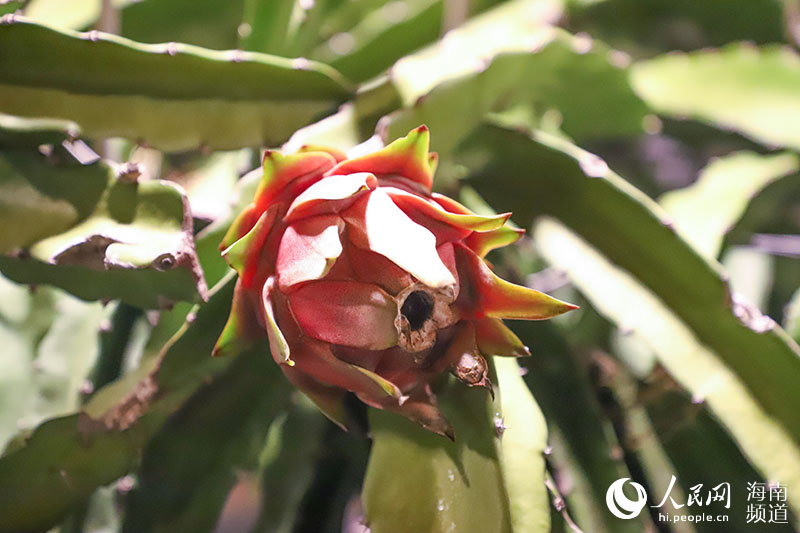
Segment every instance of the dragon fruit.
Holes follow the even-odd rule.
[[[528,356],[529,350],[501,319],[546,319],[576,307],[497,277],[483,258],[490,250],[515,242],[523,232],[505,225],[511,213],[480,217],[452,199],[430,191],[438,155],[429,152],[429,130],[423,125],[377,152],[350,159],[332,148],[305,147],[293,156],[267,150],[263,162],[264,174],[253,201],[235,220],[220,246],[227,263],[239,273],[230,317],[214,350],[215,356],[233,351],[246,339],[267,333],[272,356],[289,380],[315,402],[330,419],[346,428],[344,398],[349,390],[367,405],[399,413],[433,431],[453,439],[453,429],[437,407],[433,383],[440,374],[450,372],[466,385],[491,388],[485,356]]]

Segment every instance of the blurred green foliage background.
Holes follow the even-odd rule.
[[[0,531],[364,532],[401,532],[700,532],[796,531],[800,497],[800,164],[800,2],[792,0],[0,0],[0,429]],[[361,431],[341,433],[285,382],[262,345],[227,360],[208,355],[230,308],[231,281],[216,245],[257,184],[260,149],[323,143],[347,150],[367,140],[388,142],[422,123],[428,124],[440,161],[435,186],[477,211],[514,211],[513,221],[529,233],[519,244],[489,256],[502,276],[580,304],[583,310],[545,323],[511,324],[534,354],[517,362],[496,360],[497,399],[445,385],[443,405],[462,437],[452,444],[390,415],[359,411]],[[606,489],[623,476],[643,484],[655,501],[675,475],[675,500],[685,502],[694,485],[732,484],[729,523],[660,522],[654,508],[629,521],[614,518],[606,507]],[[754,481],[787,487],[788,523],[748,524],[746,486]],[[683,506],[676,517],[703,511]]]

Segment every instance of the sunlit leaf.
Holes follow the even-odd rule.
[[[774,46],[756,47],[746,44],[732,44],[718,50],[706,50],[682,54],[670,54],[635,64],[631,71],[631,79],[637,94],[660,113],[673,116],[691,118],[708,122],[719,127],[734,130],[756,141],[772,146],[800,147],[800,131],[793,125],[800,121],[800,56],[792,49]]]
[[[702,259],[663,222],[663,215],[653,203],[614,174],[597,157],[550,137],[531,137],[497,128],[483,129],[484,138],[470,147],[473,161],[486,158],[479,175],[492,178],[475,183],[495,207],[514,211],[517,220],[530,221],[537,215],[538,222],[532,236],[548,261],[567,271],[576,285],[588,296],[599,311],[622,326],[642,333],[668,371],[690,392],[705,401],[742,448],[750,461],[767,477],[796,486],[800,481],[800,450],[797,445],[800,428],[795,412],[798,401],[793,391],[800,375],[799,347],[770,319],[731,298],[717,265]]]
[[[732,434],[751,461],[771,479],[780,479],[788,485],[797,486],[799,478],[796,469],[800,452],[789,432],[791,422],[780,425],[774,423],[759,402],[760,389],[748,388],[746,382],[721,362],[722,356],[730,352],[713,352],[698,342],[693,331],[633,278],[621,271],[617,271],[599,254],[555,222],[543,219],[537,226],[535,234],[547,259],[568,271],[576,285],[590,296],[599,310],[620,324],[638,331],[655,351],[661,362],[678,381],[700,400],[705,401]],[[593,283],[587,275],[590,271],[594,273],[604,272],[604,284]]]
[[[431,47],[398,62],[392,69],[392,78],[407,107],[393,115],[385,136],[391,140],[423,122],[433,131],[432,148],[446,154],[475,129],[487,112],[516,109],[534,110],[540,118],[546,114],[568,134],[578,139],[609,138],[639,133],[647,109],[628,84],[625,54],[616,54],[601,43],[593,43],[547,26],[547,10],[543,14],[530,3],[516,2],[503,5],[479,17],[469,25],[449,33],[441,46]]]
[[[332,13],[321,29],[330,31],[334,27],[337,31],[326,34],[326,38],[310,53],[310,57],[331,65],[353,81],[365,81],[384,72],[397,60],[414,51],[433,42],[438,38],[471,17],[499,3],[498,0],[474,0],[464,5],[454,5],[442,0],[408,0],[401,2],[389,2],[381,0],[370,6],[368,2],[347,2]],[[550,6],[559,4],[558,0],[523,0],[542,9],[542,5]],[[516,23],[510,16],[505,20],[510,25]],[[488,40],[483,45],[492,45]]]
[[[705,168],[697,182],[688,187],[667,193],[659,199],[659,203],[671,217],[679,234],[704,256],[714,258],[718,255],[725,234],[736,222],[746,209],[748,201],[773,181],[797,172],[800,167],[797,156],[788,153],[770,156],[762,156],[754,153],[740,152],[714,161]]]
[[[496,368],[502,413],[501,462],[503,477],[509,500],[512,529],[515,533],[546,533],[550,531],[549,496],[544,483],[545,471],[544,453],[547,446],[547,427],[543,416],[520,374],[520,368],[515,359],[506,357],[494,357],[494,363]]]
[[[0,149],[36,148],[42,145],[58,145],[78,136],[79,132],[78,126],[72,122],[48,119],[26,119],[0,113]]]
[[[0,188],[4,192],[0,201],[0,252],[15,254],[0,256],[0,268],[6,276],[19,283],[46,283],[58,286],[84,299],[122,299],[131,304],[143,307],[167,306],[170,302],[204,297],[206,289],[197,261],[190,217],[184,192],[172,185],[156,180],[141,182],[118,179],[115,172],[101,161],[81,166],[66,152],[57,154],[63,161],[55,164],[36,152],[21,150],[0,154]]]
[[[395,61],[407,53],[436,39],[440,35],[444,5],[442,0],[413,0],[402,4],[388,3],[382,8],[369,13],[346,33],[338,33],[322,44],[312,53],[312,57],[329,63],[351,79],[362,81],[378,75]]]
[[[25,15],[41,22],[61,27],[79,30],[87,27],[95,22],[100,16],[103,0],[73,0],[69,2],[63,2],[59,0],[31,0],[26,6],[24,11]]]
[[[58,30],[19,17],[6,20],[0,27],[0,46],[5,51],[0,60],[0,111],[23,116],[43,116],[75,120],[89,137],[122,136],[163,149],[176,151],[203,146],[224,149],[283,142],[296,129],[334,108],[349,95],[349,90],[336,73],[323,65],[303,60],[297,61],[241,51],[217,52],[186,45],[144,45],[122,38],[99,33],[81,34]]]
[[[297,25],[292,20],[300,7],[296,0],[278,0],[267,2],[263,2],[259,0],[246,0],[244,4],[243,25],[243,32],[240,39],[240,45],[244,50],[281,55],[287,55],[286,53],[292,45],[292,37]]]
[[[231,205],[227,199],[231,198],[235,186],[243,170],[249,170],[250,149],[232,151],[216,152],[209,156],[201,158],[194,164],[180,168],[166,169],[162,170],[164,178],[177,183],[186,191],[191,207],[193,217],[205,220],[213,221],[231,215]]]

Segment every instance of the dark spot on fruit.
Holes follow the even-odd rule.
[[[175,265],[176,261],[173,255],[168,253],[160,255],[154,262],[154,267],[158,270],[164,271],[172,269]]]
[[[427,320],[432,317],[434,305],[434,300],[426,291],[414,291],[407,296],[401,308],[401,313],[408,320],[409,328],[413,331],[421,329]]]

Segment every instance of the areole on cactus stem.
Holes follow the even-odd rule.
[[[437,155],[429,152],[429,130],[423,125],[380,150],[351,160],[337,150],[309,146],[292,155],[267,150],[263,163],[264,174],[252,203],[235,220],[220,246],[227,263],[239,273],[230,317],[214,350],[215,356],[231,352],[248,338],[267,334],[272,355],[291,382],[311,398],[328,417],[346,429],[343,399],[349,390],[369,406],[397,412],[439,434],[454,438],[452,427],[438,409],[431,384],[442,372],[450,372],[467,385],[491,388],[485,356],[526,356],[530,351],[501,319],[546,319],[577,308],[543,293],[499,279],[482,258],[491,250],[515,242],[523,232],[505,225],[510,215],[479,216],[454,200],[431,191]]]

